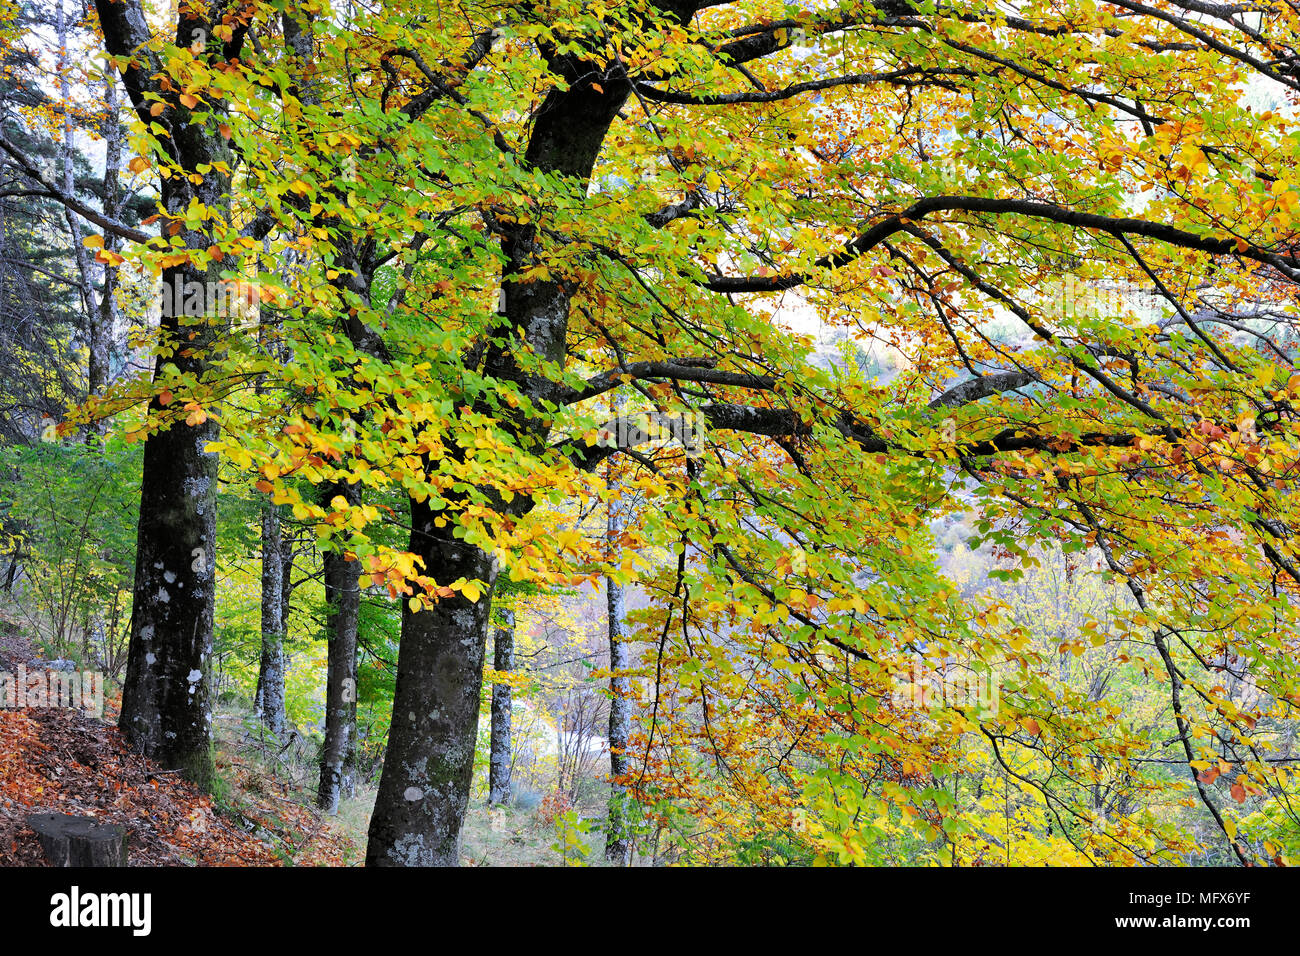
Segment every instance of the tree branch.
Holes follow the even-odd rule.
[[[28,177],[41,186],[44,193],[59,202],[68,209],[90,222],[116,235],[138,242],[145,242],[152,238],[149,234],[105,215],[72,196],[68,195],[46,179],[39,167],[26,158],[16,146],[0,134],[0,148],[14,160]]]
[[[555,400],[561,404],[570,405],[603,394],[615,388],[627,378],[644,379],[661,379],[725,385],[764,390],[774,388],[774,377],[718,370],[712,367],[714,359],[694,361],[686,360],[646,361],[629,363],[624,366],[601,373],[589,379],[584,388],[564,390]]]
[[[1078,211],[1035,200],[1007,199],[967,196],[936,196],[920,199],[902,212],[893,214],[847,243],[841,252],[816,260],[818,269],[836,269],[852,262],[916,221],[938,212],[948,211],[1022,216],[1119,236],[1139,236],[1214,255],[1236,255],[1272,266],[1291,279],[1300,281],[1300,260],[1292,255],[1282,256],[1236,238],[1214,238],[1203,236],[1163,223],[1128,217],[1116,217]],[[711,275],[702,282],[705,287],[717,292],[740,293],[784,291],[811,282],[813,273],[791,273],[779,276],[757,277]]]

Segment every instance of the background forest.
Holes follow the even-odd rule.
[[[311,1],[0,0],[0,668],[104,673],[109,727],[0,708],[0,837],[23,834],[23,813],[65,807],[124,823],[158,861],[206,863],[216,830],[250,842],[243,861],[393,865],[1294,865],[1300,858],[1299,502],[1300,6],[1288,0],[1026,0],[960,3],[916,0],[367,3]],[[169,823],[113,783],[108,756],[187,783]],[[32,763],[40,747],[76,737],[78,754],[76,788]]]

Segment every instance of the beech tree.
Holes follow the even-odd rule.
[[[1296,281],[1298,13],[1290,4],[1230,5],[1193,0],[1041,0],[1015,5],[853,0],[804,8],[769,2],[467,3],[368,10],[307,3],[297,49],[275,3],[237,3],[180,15],[176,46],[148,37],[138,0],[101,0],[99,20],[143,126],[136,143],[160,166],[165,240],[137,247],[169,276],[235,280],[249,229],[310,262],[293,288],[256,275],[296,361],[283,367],[260,356],[239,324],[191,330],[166,314],[151,407],[188,412],[147,439],[133,646],[122,720],[136,746],[193,769],[205,742],[201,676],[210,628],[212,455],[251,470],[365,577],[404,601],[392,727],[366,854],[368,865],[455,865],[471,780],[492,596],[499,575],[540,584],[643,580],[657,600],[636,626],[651,661],[634,796],[683,800],[716,837],[758,826],[793,827],[820,857],[866,860],[901,819],[954,858],[978,827],[957,817],[941,781],[961,762],[983,758],[1035,801],[1051,840],[1089,860],[1158,862],[1196,843],[1188,828],[1138,812],[1099,822],[1095,794],[1126,789],[1192,801],[1237,862],[1272,858],[1238,838],[1235,805],[1287,793],[1293,772],[1272,754],[1299,704],[1295,648]],[[931,521],[974,510],[982,542],[1026,561],[1043,545],[1093,554],[1132,599],[1109,636],[1087,626],[1063,653],[1114,643],[1134,677],[1164,683],[1168,721],[1137,728],[1119,707],[1058,687],[1029,638],[993,599],[961,599],[937,569]],[[921,716],[895,701],[895,681],[921,662],[955,662],[1003,685],[996,713],[951,703]],[[900,354],[902,371],[886,384],[864,378],[851,362],[818,363],[804,317]],[[649,503],[614,555],[581,533],[575,502],[614,501],[633,490]],[[307,501],[287,477],[402,491],[410,519],[343,495]],[[254,376],[278,382],[292,421],[281,429],[253,403],[229,402],[220,441],[211,417]],[[684,774],[665,754],[701,753],[719,777]],[[617,454],[635,476],[613,488],[597,466]],[[410,532],[403,550],[366,532],[387,520]],[[179,43],[196,27],[220,39],[197,54]],[[1229,694],[1224,675],[1248,681],[1259,693]],[[988,334],[997,321],[1019,330],[1011,342]]]
[[[261,508],[261,597],[260,618],[262,638],[257,687],[255,693],[254,708],[272,734],[279,736],[286,728],[285,699],[285,654],[283,644],[285,636],[285,594],[284,546],[278,506],[265,501]]]
[[[131,634],[120,721],[125,737],[141,752],[205,785],[211,777],[210,715],[205,668],[212,646],[215,575],[215,528],[217,456],[205,448],[217,435],[215,420],[195,404],[182,420],[155,420],[145,439]],[[246,33],[225,27],[226,40],[218,40],[209,13],[183,5],[176,16],[174,40],[163,54],[139,3],[104,2],[95,4],[106,47],[146,136],[170,168],[159,184],[160,227],[166,238],[154,243],[149,260],[161,270],[162,283],[174,290],[214,287],[219,278],[221,256],[211,255],[213,232],[196,209],[228,210],[231,202],[231,152],[219,130],[222,106],[196,112],[197,99],[174,84],[169,74],[187,59],[194,66],[236,61]],[[182,295],[164,296],[150,412],[163,412],[173,399],[169,380],[204,375],[217,330],[202,306],[187,318]],[[139,242],[149,237],[106,224],[106,230]],[[102,257],[117,265],[122,257],[108,250]]]
[[[511,771],[513,762],[512,735],[513,691],[509,683],[496,683],[492,687],[490,725],[489,781],[488,804],[505,804],[511,798]],[[503,607],[499,612],[500,620],[493,633],[493,670],[505,675],[514,669],[514,611]]]
[[[623,583],[607,573],[604,579],[606,631],[609,659],[609,693],[610,697],[607,741],[610,755],[611,794],[607,814],[605,856],[614,865],[624,865],[629,861],[630,847],[626,806],[627,790],[624,782],[630,768],[628,749],[631,741],[633,697],[631,679],[628,674],[632,661],[627,624],[626,596]],[[610,560],[621,550],[623,530],[628,522],[624,504],[611,502],[607,507],[605,531]],[[616,482],[610,481],[611,488],[616,488]]]

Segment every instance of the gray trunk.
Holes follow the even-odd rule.
[[[610,698],[608,733],[611,785],[605,851],[608,861],[625,866],[629,858],[629,845],[626,811],[627,790],[622,781],[628,771],[626,753],[631,727],[631,681],[625,673],[630,665],[627,642],[624,586],[606,575],[607,628],[611,675],[609,684]],[[607,523],[607,538],[612,556],[616,551],[616,542],[622,532],[622,516],[618,506],[611,502]]]
[[[112,347],[117,321],[117,305],[115,293],[118,277],[118,267],[105,264],[103,268],[103,283],[98,310],[91,315],[88,367],[88,387],[91,394],[101,394],[111,380]],[[105,77],[105,106],[108,117],[105,133],[104,213],[114,219],[120,216],[121,194],[119,179],[123,138],[116,77],[110,72]],[[108,231],[105,236],[105,250],[116,251],[120,245],[119,237]]]
[[[511,742],[512,690],[509,684],[498,684],[493,686],[491,709],[489,788],[489,805],[506,804],[511,796],[511,773],[513,758]],[[514,650],[514,612],[503,608],[500,612],[501,626],[494,631],[494,670],[505,674],[513,670]]]
[[[85,340],[88,352],[87,389],[89,394],[101,394],[108,382],[108,360],[111,324],[115,315],[115,301],[113,293],[117,270],[112,266],[103,265],[104,285],[98,300],[94,290],[97,267],[88,249],[82,244],[83,234],[79,218],[69,209],[64,210],[71,241],[71,247],[77,267],[77,284],[85,320]],[[104,211],[107,216],[117,218],[118,168],[121,157],[121,129],[118,121],[116,80],[110,75],[106,80],[106,107],[110,115],[106,133],[105,190]],[[64,115],[61,149],[61,189],[66,196],[76,196],[74,172],[75,136],[72,114],[69,109]],[[66,104],[71,102],[69,77],[71,68],[66,62],[68,47],[68,25],[62,0],[56,6],[56,34],[61,50],[59,86],[60,100]],[[105,249],[114,250],[118,244],[116,237],[110,232],[105,238]]]
[[[404,605],[393,719],[380,787],[369,829],[367,865],[388,866],[458,865],[462,822],[470,794],[479,715],[483,664],[496,568],[490,555],[455,538],[451,527],[437,528],[425,502],[412,501],[411,552],[425,559],[425,573],[445,584],[461,578],[484,580],[489,590],[475,603],[458,596],[414,612]],[[554,392],[554,385],[521,369],[514,349],[526,348],[547,362],[564,363],[571,287],[556,281],[516,280],[536,264],[537,242],[532,225],[511,229],[501,242],[507,261],[503,282],[505,321],[513,334],[500,336],[485,358],[484,375],[516,383],[538,404]],[[631,91],[627,81],[603,79],[603,85],[590,83],[593,67],[574,58],[553,64],[570,85],[567,91],[552,90],[538,111],[524,162],[533,168],[587,182],[609,128]],[[521,416],[503,421],[524,448],[543,448],[550,426],[544,417]],[[515,514],[528,510],[515,498]],[[494,413],[485,402],[482,411]]]
[[[78,288],[89,333],[96,310],[96,303],[92,288],[94,267],[88,251],[82,244],[82,233],[80,221],[70,209],[65,208],[65,219],[70,233],[72,250],[78,269]],[[74,131],[71,108],[64,109],[62,141],[60,147],[60,185],[64,194],[71,197],[76,195],[74,172]],[[63,0],[58,1],[55,11],[56,16],[55,27],[60,50],[59,71],[59,93],[61,104],[71,104],[69,73],[72,66],[67,62],[68,44],[68,31]]]
[[[483,662],[489,622],[491,590],[474,603],[459,595],[440,601],[430,609],[413,612],[404,604],[392,724],[378,795],[370,823],[366,865],[370,866],[445,866],[459,863],[460,832],[471,788],[477,733]],[[489,555],[452,537],[452,527],[438,528],[426,503],[413,501],[410,550],[424,558],[428,572],[440,581],[481,580],[493,586],[497,568]]]
[[[213,637],[216,529],[217,456],[204,450],[219,435],[214,418],[191,426],[180,420],[149,434],[144,449],[131,633],[119,724],[129,745],[168,769],[177,769],[203,788],[211,782],[209,687],[206,675]],[[175,91],[161,91],[156,77],[162,66],[150,50],[151,31],[138,0],[95,0],[107,52],[130,62],[121,75],[135,112],[145,123],[153,121],[148,94],[161,96],[169,104],[160,121],[170,125],[171,137],[165,141],[174,162],[197,179],[174,175],[161,181],[160,200],[168,214],[179,217],[194,199],[217,211],[230,209],[228,166],[234,159],[215,127],[221,108],[219,103],[201,120],[175,104]],[[172,343],[183,340],[191,346],[155,359],[155,381],[167,375],[169,365],[185,375],[201,378],[208,369],[204,358],[224,331],[217,325],[182,325],[178,296],[166,296],[159,336]],[[204,273],[187,264],[163,270],[162,281],[182,290],[187,282],[216,283],[222,269],[237,265],[229,258],[222,264],[213,263]],[[182,5],[176,23],[178,36],[188,37],[196,30],[212,31],[201,10]],[[183,230],[177,235],[190,248],[205,248],[213,238],[202,231]],[[149,406],[152,416],[165,410],[156,397]],[[223,55],[238,56],[238,45],[229,47]]]
[[[262,638],[258,688],[255,710],[271,733],[278,737],[286,730],[285,694],[285,668],[283,602],[283,543],[279,507],[273,504],[268,497],[262,504],[261,525],[261,624]]]
[[[323,555],[325,595],[328,606],[326,624],[328,651],[325,726],[317,800],[319,808],[336,814],[340,800],[355,796],[357,654],[360,600],[357,565],[337,549],[329,548]],[[359,499],[359,488],[340,482],[325,486],[320,495],[325,502],[340,494],[354,505]]]
[[[147,438],[144,452],[131,634],[119,725],[131,746],[170,769],[182,769],[191,780],[206,786],[212,771],[209,749],[210,713],[206,667],[212,649],[215,573],[217,455],[204,452],[204,447],[218,437],[215,422],[211,419],[193,427],[179,421]],[[177,364],[192,364],[188,359],[176,358]],[[156,398],[150,409],[160,411]]]
[[[284,535],[283,525],[281,525],[282,558],[281,563],[282,576],[281,587],[281,618],[283,626],[283,631],[287,640],[289,631],[291,604],[293,587],[292,576],[294,565],[294,548],[292,539]]]

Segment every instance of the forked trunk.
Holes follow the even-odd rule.
[[[416,612],[404,607],[393,717],[378,798],[370,825],[366,865],[458,865],[461,823],[469,800],[478,727],[483,664],[496,566],[490,555],[453,537],[451,524],[437,529],[426,503],[412,500],[411,552],[425,560],[425,573],[444,585],[460,579],[484,581],[488,589],[476,603],[457,596]],[[504,319],[512,331],[488,348],[483,374],[520,385],[528,398],[541,403],[554,392],[554,383],[522,368],[515,350],[522,347],[550,362],[563,363],[572,287],[562,282],[523,278],[536,263],[537,239],[533,225],[507,230],[501,245],[508,261],[503,278]],[[561,65],[570,88],[548,93],[532,131],[525,161],[535,169],[587,182],[608,129],[632,90],[626,80],[591,81],[590,65],[574,59]],[[516,416],[502,421],[526,449],[539,450],[545,443],[550,423],[543,417]],[[515,514],[526,511],[515,498]]]

